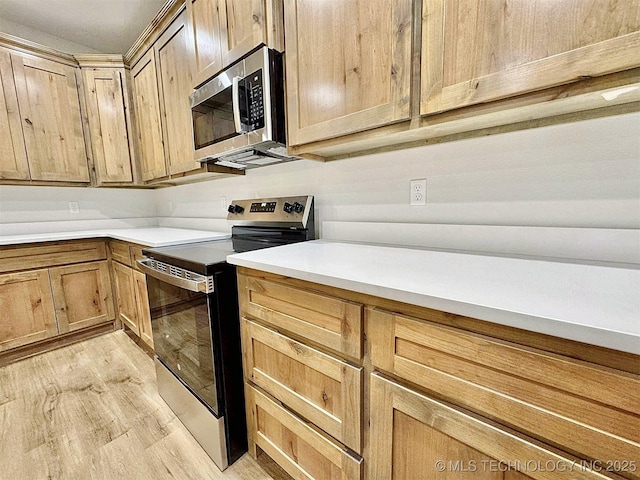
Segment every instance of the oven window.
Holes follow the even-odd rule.
[[[187,385],[200,400],[207,404],[214,412],[218,413],[218,406],[212,340],[212,331],[209,314],[208,298],[206,294],[188,291],[147,276],[147,282],[155,353],[164,364],[168,368]]]

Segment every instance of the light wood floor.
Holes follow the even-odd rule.
[[[247,455],[223,472],[219,470],[158,395],[155,380],[153,361],[120,330],[109,334],[50,352],[0,368],[0,478],[14,480],[59,479],[70,480],[77,479],[132,480],[189,479],[261,480],[290,478],[264,454],[257,462]]]

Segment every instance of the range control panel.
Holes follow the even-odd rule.
[[[229,205],[227,219],[233,221],[238,224],[245,224],[269,226],[287,226],[299,228],[306,228],[310,220],[313,221],[313,196],[294,196],[290,197],[285,197],[258,199],[235,200]]]

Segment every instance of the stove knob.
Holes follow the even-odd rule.
[[[228,212],[234,214],[239,214],[243,212],[244,210],[244,208],[243,207],[239,205],[235,205],[231,204],[228,208]]]
[[[293,210],[294,212],[299,214],[303,212],[304,210],[304,205],[298,202],[295,202],[293,205]]]
[[[283,206],[283,210],[287,213],[292,213],[293,210],[295,206],[287,202],[285,202]]]

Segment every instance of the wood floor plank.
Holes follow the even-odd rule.
[[[153,362],[124,332],[117,331],[11,364],[0,369],[0,477],[15,480],[52,479],[69,480],[120,480],[137,479],[208,480],[283,480],[291,478],[264,454],[256,461],[247,454],[223,473],[218,469],[157,393]]]

